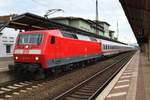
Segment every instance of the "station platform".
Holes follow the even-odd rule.
[[[132,58],[124,67],[115,77],[110,83],[101,93],[96,99],[97,100],[150,100],[150,62],[144,54],[139,51],[137,51]]]
[[[0,72],[7,71],[8,71],[8,66],[9,64],[13,64],[13,60],[12,57],[0,57]]]

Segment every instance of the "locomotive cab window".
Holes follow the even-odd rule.
[[[51,36],[50,43],[53,44],[55,43],[55,37],[53,36]]]
[[[21,45],[28,44],[32,44],[37,45],[41,44],[42,40],[42,36],[43,38],[42,34],[20,34],[18,38],[18,44],[23,44]]]

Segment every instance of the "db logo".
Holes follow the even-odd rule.
[[[23,54],[29,54],[29,50],[24,50]]]

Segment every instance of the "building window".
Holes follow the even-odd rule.
[[[14,39],[14,37],[9,37],[10,39]]]
[[[109,37],[112,38],[112,33],[109,33]]]
[[[6,45],[6,53],[11,53],[11,45]]]
[[[1,38],[7,39],[7,37],[3,37]]]

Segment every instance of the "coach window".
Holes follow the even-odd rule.
[[[105,51],[105,43],[103,46],[103,47]]]
[[[105,49],[104,44],[103,45],[103,49]]]
[[[104,47],[104,43],[103,45],[103,49],[106,49]]]
[[[51,37],[50,43],[53,44],[55,43],[55,38],[56,37],[52,36]]]

